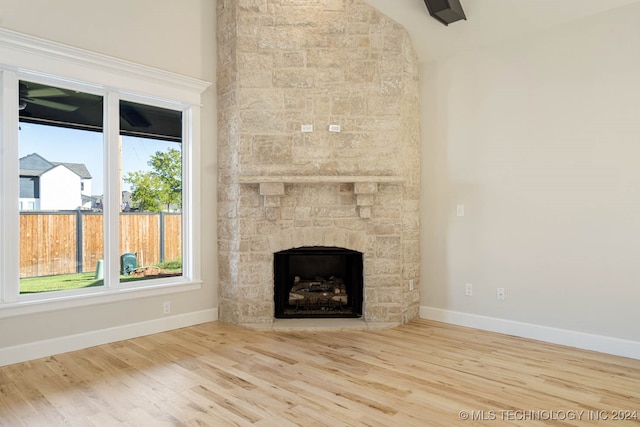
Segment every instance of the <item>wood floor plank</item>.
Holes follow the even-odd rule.
[[[219,322],[214,322],[72,352],[0,368],[0,426],[223,426],[465,426],[557,425],[562,426],[640,426],[640,361],[424,320],[389,329],[360,331],[254,331]],[[618,410],[629,410],[627,420],[612,420]],[[570,413],[578,415],[582,418],[536,419]]]

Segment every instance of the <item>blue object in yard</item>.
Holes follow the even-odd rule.
[[[134,270],[138,268],[137,263],[137,258],[135,253],[126,253],[121,256],[121,263],[120,261],[121,268],[120,273],[123,275],[130,275]]]

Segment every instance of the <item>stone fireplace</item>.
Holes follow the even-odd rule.
[[[274,285],[277,273],[274,266],[277,255],[301,248],[339,248],[347,253],[361,253],[362,266],[361,300],[355,312],[368,322],[403,323],[418,317],[419,251],[419,133],[418,64],[405,30],[360,0],[218,0],[218,248],[219,252],[220,320],[245,326],[274,322],[279,307]],[[297,289],[310,307],[325,311],[343,309],[350,299],[336,298],[313,298],[320,281],[328,289],[330,278],[305,277]]]

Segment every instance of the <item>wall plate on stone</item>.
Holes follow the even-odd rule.
[[[333,125],[329,125],[329,131],[332,132],[340,132],[341,128],[340,129],[340,125],[334,124]]]
[[[313,125],[309,124],[302,124],[301,127],[301,132],[306,133],[314,132],[313,131]]]

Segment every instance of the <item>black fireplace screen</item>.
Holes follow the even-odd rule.
[[[275,318],[330,317],[360,317],[362,313],[363,289],[363,262],[362,253],[342,248],[313,246],[296,248],[274,253],[274,284]]]

